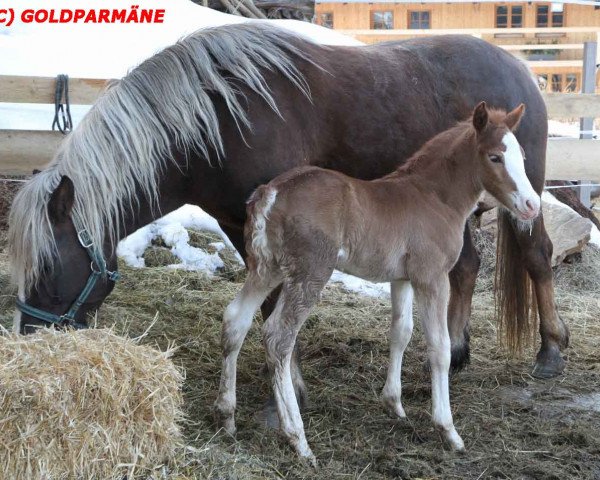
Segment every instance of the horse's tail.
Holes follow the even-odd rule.
[[[263,276],[267,268],[272,262],[274,258],[273,245],[270,245],[268,234],[267,225],[268,217],[277,196],[277,191],[274,187],[267,185],[262,185],[256,189],[247,202],[247,219],[245,227],[246,249],[248,256],[248,269],[256,271],[259,276]]]
[[[498,217],[498,230],[495,283],[495,304],[499,336],[512,354],[517,353],[534,338],[537,327],[537,304],[533,284],[525,267],[512,220],[509,212],[499,208]]]

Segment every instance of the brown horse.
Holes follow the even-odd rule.
[[[423,142],[468,116],[479,100],[508,111],[524,101],[529,109],[516,135],[526,153],[526,173],[538,194],[543,187],[548,116],[542,98],[526,66],[499,48],[468,36],[446,36],[360,47],[324,47],[269,26],[237,25],[199,31],[148,59],[105,92],[77,128],[67,137],[53,162],[25,185],[13,202],[10,220],[9,243],[22,313],[16,313],[15,328],[24,332],[51,323],[86,323],[86,314],[97,308],[113,288],[113,281],[98,281],[89,289],[90,256],[104,256],[107,266],[94,266],[103,278],[116,269],[115,242],[156,218],[186,203],[198,204],[218,221],[242,255],[246,200],[256,187],[293,168],[306,165],[326,167],[358,178],[373,179],[391,172],[412,155]],[[531,294],[522,285],[532,276],[540,315],[542,342],[535,369],[536,375],[557,375],[565,367],[559,351],[569,336],[555,309],[550,261],[552,247],[539,217],[531,232],[522,232],[507,215],[502,214],[499,262],[502,316],[514,337],[530,324]],[[479,262],[467,229],[463,250],[450,276],[451,292],[449,319],[453,367],[461,367],[468,359],[468,324],[471,298]],[[299,369],[295,369],[299,392],[303,391]],[[94,245],[84,249],[76,233],[83,232],[83,243]]]
[[[369,280],[391,282],[392,298],[391,361],[383,396],[384,404],[399,417],[406,417],[401,402],[400,372],[403,354],[412,334],[412,287],[415,292],[428,347],[432,382],[432,419],[454,450],[464,450],[463,441],[454,428],[450,406],[448,380],[451,351],[446,319],[449,296],[449,273],[462,250],[464,225],[484,189],[504,205],[519,222],[530,222],[540,213],[540,197],[533,189],[525,173],[523,151],[511,130],[516,129],[524,110],[524,104],[508,114],[498,111],[488,111],[484,101],[475,108],[471,121],[461,123],[431,139],[401,167],[383,178],[370,181],[357,180],[340,173],[315,167],[303,167],[281,175],[256,191],[249,200],[245,233],[248,258],[248,277],[240,293],[227,308],[224,316],[222,340],[224,358],[220,389],[216,407],[227,431],[234,433],[236,359],[255,312],[274,288],[283,285],[274,311],[264,323],[263,338],[282,432],[300,456],[315,461],[306,439],[291,377],[291,358],[297,334],[335,268]]]

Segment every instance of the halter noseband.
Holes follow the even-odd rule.
[[[76,314],[80,307],[84,304],[100,277],[105,276],[111,281],[115,282],[121,277],[118,271],[107,271],[106,262],[101,252],[96,249],[87,230],[82,225],[78,225],[73,217],[73,222],[76,228],[78,240],[81,245],[87,252],[91,260],[90,267],[91,273],[82,291],[72,304],[66,313],[62,315],[50,313],[27,304],[19,299],[17,299],[16,304],[17,308],[23,313],[49,324],[61,327],[70,326],[76,329],[86,328],[86,326],[74,321]],[[97,266],[97,270],[93,267]]]

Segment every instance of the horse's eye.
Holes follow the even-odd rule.
[[[501,155],[491,154],[493,155],[489,155],[489,159],[494,163],[503,163],[503,158]]]
[[[57,295],[52,295],[51,297],[51,301],[53,305],[60,305],[61,303],[61,297]]]

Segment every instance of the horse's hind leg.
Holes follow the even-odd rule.
[[[236,368],[237,358],[243,342],[252,322],[253,316],[269,293],[279,283],[273,278],[260,278],[255,272],[250,271],[247,279],[241,291],[228,306],[224,315],[222,329],[222,353],[223,357],[221,377],[218,397],[215,403],[217,419],[226,431],[231,434],[235,433],[236,381]]]
[[[468,222],[464,229],[463,246],[459,258],[449,275],[451,290],[448,311],[448,327],[451,340],[451,370],[456,372],[467,366],[470,360],[470,346],[469,325],[471,314],[472,299],[480,263],[479,255],[474,247]]]
[[[382,394],[382,400],[385,408],[393,415],[400,418],[406,417],[401,401],[401,371],[403,356],[405,350],[411,338],[413,329],[412,309],[413,295],[412,287],[409,281],[393,281],[391,285],[392,315],[392,322],[390,332],[390,362],[386,382]]]
[[[551,266],[553,247],[544,226],[542,214],[536,220],[531,231],[521,231],[515,228],[515,232],[521,249],[525,267],[534,285],[540,322],[539,328],[541,339],[541,347],[537,355],[532,375],[541,378],[550,378],[558,375],[563,372],[566,364],[559,351],[568,346],[569,338],[568,328],[560,317],[555,303],[554,292],[553,274]]]
[[[440,429],[445,438],[455,451],[464,451],[464,443],[454,427],[449,398],[449,380],[448,376],[450,364],[450,341],[446,319],[449,294],[449,284],[447,275],[443,274],[438,280],[425,285],[421,284],[415,285],[416,298],[422,318],[422,323],[428,349],[431,372],[432,388],[432,419],[436,427]]]

